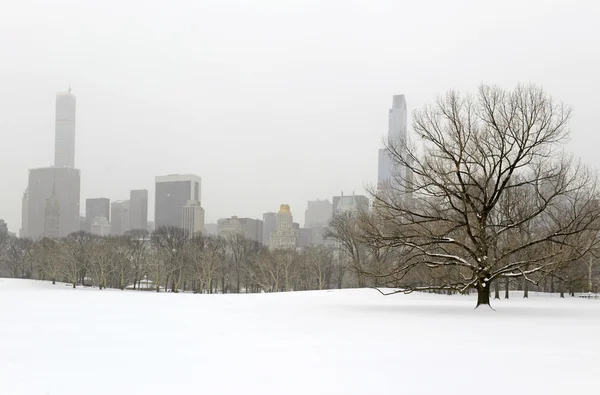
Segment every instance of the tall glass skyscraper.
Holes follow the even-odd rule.
[[[69,87],[69,92],[56,93],[56,107],[55,130],[55,167],[75,168],[75,127],[76,105],[76,97],[72,93]]]
[[[410,170],[405,166],[395,163],[390,156],[388,150],[384,148],[379,150],[378,179],[378,189],[382,190],[390,187],[394,190],[400,192],[407,193],[406,187],[412,178]],[[389,111],[389,122],[387,139],[389,144],[398,147],[399,155],[405,155],[406,151],[405,143],[407,142],[407,109],[405,95],[395,95],[393,98],[393,103],[392,107]]]

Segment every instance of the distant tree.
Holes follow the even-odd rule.
[[[68,283],[72,284],[74,289],[78,283],[84,284],[87,272],[90,266],[90,262],[94,245],[97,241],[97,236],[91,234],[83,231],[79,231],[71,234],[64,238],[60,244],[62,248],[61,261],[61,273]]]
[[[359,213],[349,211],[345,211],[334,215],[331,220],[328,228],[325,233],[325,238],[332,241],[340,254],[339,259],[343,262],[343,256],[347,257],[350,269],[356,274],[358,287],[362,287],[366,286],[365,275],[367,272],[365,266],[367,253],[365,244],[362,239],[359,226],[360,218]],[[340,288],[341,286],[341,277],[340,279]],[[374,248],[381,248],[377,246]]]
[[[163,260],[166,271],[166,281],[171,280],[171,290],[176,293],[179,291],[179,287],[183,279],[182,275],[185,263],[185,248],[188,238],[187,232],[182,228],[170,226],[158,228],[151,236],[152,243],[155,247],[159,257]],[[168,284],[166,284],[165,289],[168,289]]]
[[[33,261],[32,257],[33,247],[33,243],[31,239],[25,238],[18,238],[13,236],[9,236],[4,239],[5,248],[3,256],[3,262],[9,276],[15,278],[31,278],[33,274]]]
[[[56,284],[57,279],[59,279],[61,274],[62,261],[61,260],[62,241],[48,238],[44,238],[34,243],[33,254],[33,259],[36,263],[42,279],[48,279],[52,281],[52,284]]]

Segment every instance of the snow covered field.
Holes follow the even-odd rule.
[[[419,294],[384,297],[372,290],[353,290],[252,295],[200,295],[85,289],[28,280],[0,279],[0,394],[12,395],[23,394],[65,395],[72,394],[453,394],[475,393],[492,394],[571,394],[600,392],[600,301],[569,298],[563,299],[532,296],[529,300],[517,299],[494,301],[496,310],[474,310],[475,297]]]

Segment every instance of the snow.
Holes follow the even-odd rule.
[[[600,371],[600,301],[579,298],[535,297],[493,301],[494,311],[485,307],[474,310],[475,296],[453,296],[422,294],[383,296],[372,289],[269,294],[205,295],[86,289],[29,280],[0,279],[0,394],[26,394],[62,395],[77,394],[415,394],[463,394],[481,387],[486,394],[537,394],[596,393]]]

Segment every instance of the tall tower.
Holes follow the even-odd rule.
[[[56,93],[56,100],[55,136],[55,166],[60,167],[75,168],[75,126],[76,104],[76,97],[71,92],[70,86],[68,92]]]
[[[276,218],[276,230],[270,234],[269,248],[272,250],[281,249],[294,249],[297,247],[298,237],[298,230],[294,228],[293,216],[290,210],[290,206],[286,204],[282,204]]]
[[[44,236],[50,238],[56,238],[60,237],[60,206],[58,201],[56,197],[56,175],[53,171],[53,181],[52,192],[50,196],[46,201],[45,209],[44,214]]]
[[[146,230],[148,221],[148,190],[130,190],[130,201],[131,205],[130,212],[130,230]]]
[[[409,169],[405,166],[395,163],[390,156],[387,149],[383,148],[379,150],[378,179],[378,191],[390,189],[403,194],[409,193],[407,186],[412,178],[412,174]],[[395,95],[393,98],[393,103],[392,107],[389,111],[389,118],[387,140],[389,144],[398,146],[399,154],[404,156],[406,153],[406,149],[405,145],[408,137],[407,130],[407,109],[405,95]]]

